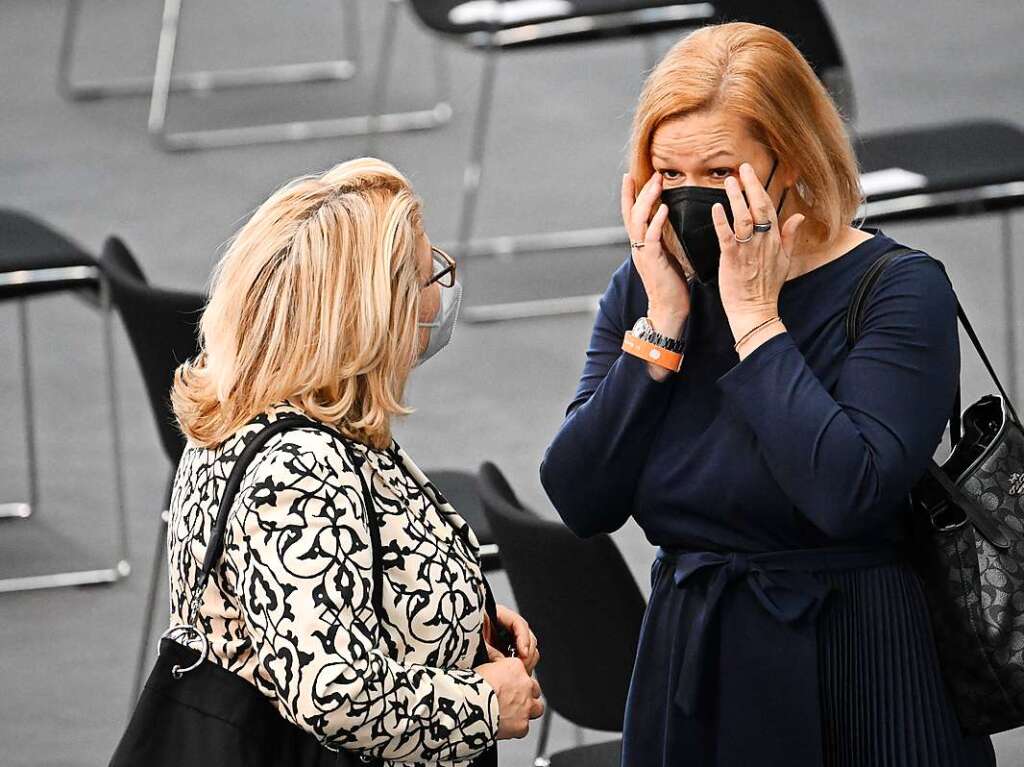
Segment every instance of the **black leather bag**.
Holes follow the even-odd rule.
[[[962,413],[959,383],[949,421],[951,452],[940,466],[933,459],[911,492],[912,509],[909,554],[914,568],[921,579],[942,671],[963,732],[973,735],[992,734],[1024,725],[1024,432],[1016,412],[958,300],[957,315],[1000,393],[984,395]],[[883,254],[865,273],[851,298],[846,326],[850,348],[858,337],[863,310],[873,285],[893,258],[914,251],[900,247]]]
[[[382,765],[382,761],[348,752],[328,750],[310,733],[282,718],[268,698],[244,679],[207,658],[207,638],[197,626],[199,607],[209,576],[220,557],[230,510],[248,465],[271,437],[289,428],[317,428],[341,440],[354,465],[358,465],[348,443],[328,426],[298,414],[276,420],[251,437],[232,468],[218,510],[218,514],[190,605],[188,624],[171,627],[161,638],[159,655],[109,767],[193,767],[200,764],[221,767],[353,767],[357,765]],[[369,526],[373,559],[373,606],[381,626],[386,621],[382,598],[383,560],[377,513],[364,477],[359,473]],[[496,765],[496,750],[493,746],[473,762],[474,766]],[[493,597],[487,588],[487,609],[493,625],[497,626]],[[488,661],[482,641],[474,666]]]

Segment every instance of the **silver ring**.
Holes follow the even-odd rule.
[[[753,228],[753,232],[767,232],[771,230],[773,225],[771,221],[761,223],[754,223]]]
[[[734,232],[734,239],[739,243],[745,243],[750,241],[753,239],[754,233],[752,232],[747,238],[743,239],[737,237]]]
[[[631,248],[641,249],[645,246],[645,242],[641,241],[634,241],[630,243]]]

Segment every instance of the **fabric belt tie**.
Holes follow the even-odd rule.
[[[688,551],[663,547],[658,550],[658,559],[674,568],[673,577],[677,588],[694,586],[705,576],[710,579],[692,626],[679,625],[672,664],[679,670],[674,701],[685,713],[692,716],[698,709],[700,672],[705,660],[707,635],[726,587],[741,581],[746,584],[760,605],[780,624],[814,626],[831,587],[810,573],[814,571],[860,568],[893,563],[906,559],[898,547],[861,547],[843,546],[750,553],[736,552]],[[690,588],[686,597],[700,598],[701,588]],[[681,662],[678,657],[683,637],[687,637]],[[805,660],[816,663],[816,656]]]

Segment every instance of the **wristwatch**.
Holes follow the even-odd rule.
[[[632,329],[632,334],[642,340],[675,353],[681,353],[684,348],[684,341],[681,339],[675,339],[657,332],[653,327],[648,317],[642,316],[636,322]]]

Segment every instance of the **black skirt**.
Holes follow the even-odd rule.
[[[644,622],[627,706],[624,737],[624,767],[875,767],[994,767],[996,763],[990,737],[962,735],[941,674],[921,584],[911,566],[897,559],[872,566],[838,567],[835,551],[818,550],[828,567],[810,567],[791,582],[783,580],[794,573],[744,573],[740,559],[711,554],[705,567],[684,578],[673,557],[659,556],[652,567],[653,589]],[[704,650],[692,659],[692,676],[682,670],[690,643],[704,625]],[[778,619],[802,599],[819,611],[787,622]],[[727,582],[712,617],[706,609],[716,574]]]

